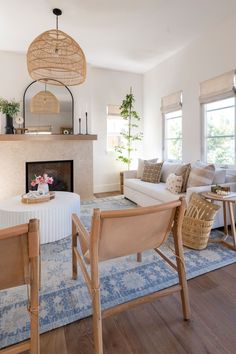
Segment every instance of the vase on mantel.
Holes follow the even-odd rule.
[[[47,183],[39,183],[37,189],[37,190],[40,194],[45,195],[49,193],[49,187]]]
[[[8,134],[14,134],[13,118],[13,117],[7,114],[6,115],[6,122],[5,133]]]

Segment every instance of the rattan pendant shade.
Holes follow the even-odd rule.
[[[60,104],[58,100],[55,95],[53,95],[50,91],[44,90],[46,91],[42,91],[38,92],[35,96],[33,96],[30,102],[30,109],[31,113],[39,113],[56,114],[60,112]]]
[[[59,85],[63,84],[67,86],[77,85],[83,83],[86,77],[86,61],[85,56],[80,46],[75,40],[65,33],[59,30],[58,29],[58,21],[57,23],[57,29],[53,29],[45,32],[36,37],[29,47],[27,54],[27,65],[30,76],[35,80],[39,80],[47,79],[47,82],[55,85]],[[61,14],[61,10],[54,8],[53,12],[57,17]],[[50,81],[50,79],[61,81],[60,82]]]

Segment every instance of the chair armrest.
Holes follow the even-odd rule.
[[[133,178],[137,178],[137,170],[130,170],[128,171],[124,171],[123,174],[124,179]]]
[[[80,244],[83,255],[85,255],[89,248],[90,242],[90,235],[88,231],[87,231],[82,223],[79,218],[77,214],[72,214],[72,221],[74,224],[78,233],[79,242]]]

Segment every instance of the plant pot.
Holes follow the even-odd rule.
[[[49,187],[47,183],[39,183],[38,186],[37,190],[40,194],[45,195],[49,193]]]
[[[8,115],[6,115],[6,122],[5,133],[8,134],[14,134],[13,118],[14,117],[12,117]]]

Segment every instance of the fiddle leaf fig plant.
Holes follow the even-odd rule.
[[[142,140],[143,133],[137,131],[139,125],[137,124],[141,119],[139,115],[134,109],[134,105],[135,101],[134,96],[132,92],[132,86],[129,94],[127,94],[120,107],[120,114],[125,121],[127,121],[127,125],[125,129],[122,129],[121,134],[122,140],[121,138],[121,143],[117,146],[115,146],[115,151],[117,155],[117,159],[125,164],[126,164],[128,170],[130,170],[130,165],[132,161],[132,154],[136,149],[135,142]]]
[[[0,112],[2,112],[2,113],[12,117],[18,113],[19,113],[20,109],[20,103],[13,100],[12,101],[8,101],[2,98],[0,98]]]

